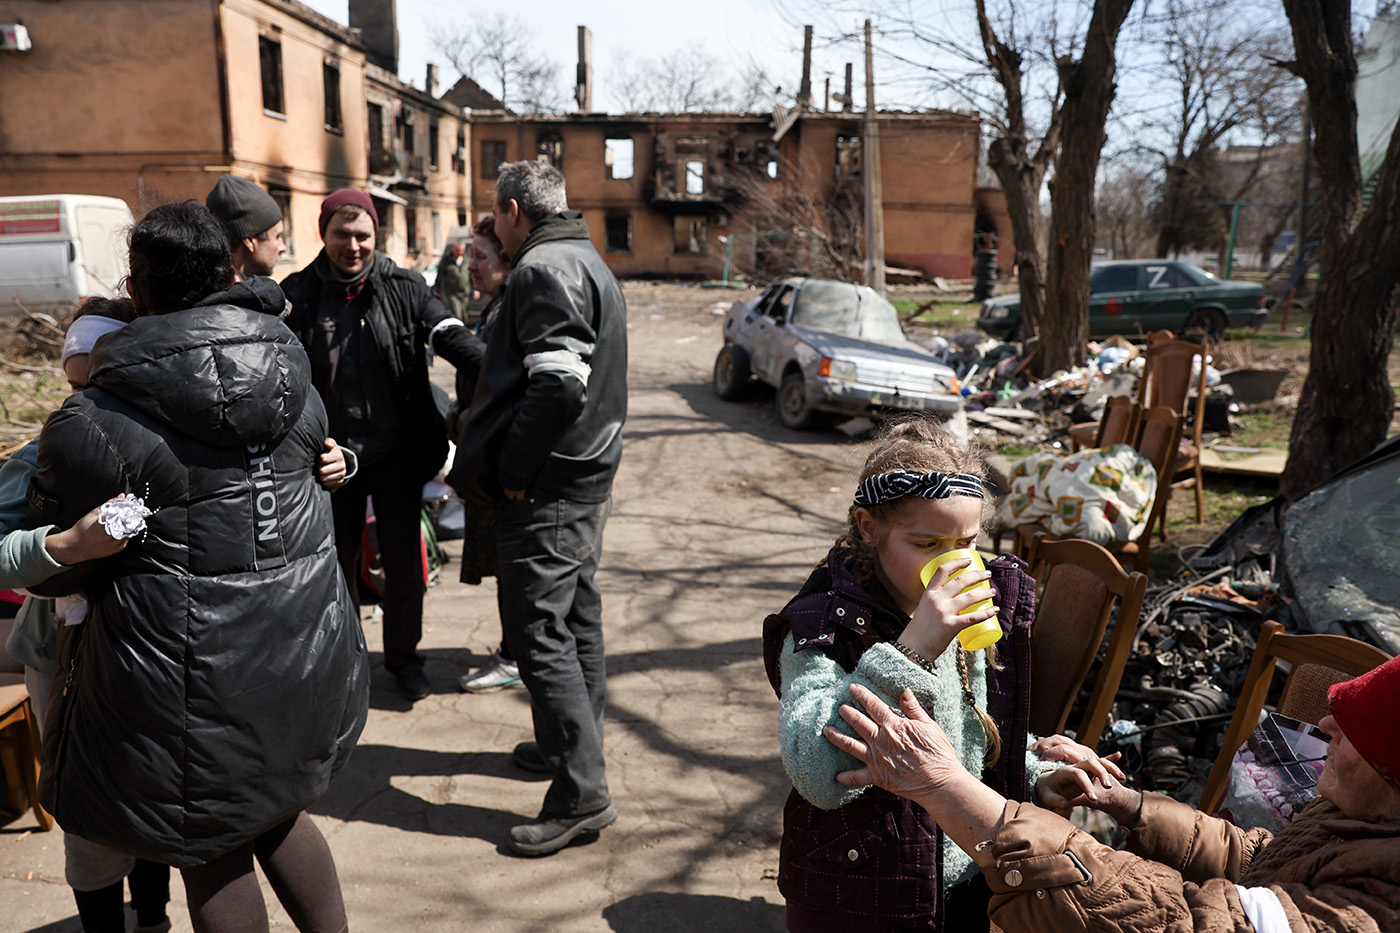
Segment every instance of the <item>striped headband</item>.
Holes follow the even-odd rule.
[[[920,473],[904,470],[898,470],[873,475],[862,481],[859,485],[854,498],[855,505],[865,507],[875,506],[910,496],[917,496],[927,499],[942,499],[957,495],[985,498],[982,480],[977,475],[962,473],[944,473],[936,472]]]

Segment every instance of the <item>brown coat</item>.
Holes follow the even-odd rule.
[[[1113,931],[1117,933],[1242,933],[1252,930],[1235,887],[1269,887],[1282,904],[1294,933],[1387,933],[1400,930],[1400,823],[1373,824],[1347,818],[1333,805],[1319,798],[1275,838],[1263,830],[1242,830],[1161,795],[1147,794],[1127,852],[1106,847],[1052,812],[1027,804],[1007,803],[1002,828],[987,846],[997,863],[983,871],[993,892],[990,916],[1006,933],[1062,933],[1066,931]]]

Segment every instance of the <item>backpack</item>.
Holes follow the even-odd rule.
[[[376,519],[372,514],[366,520],[362,536],[362,559],[358,583],[361,604],[376,604],[383,594],[384,574],[377,538]],[[420,510],[420,553],[423,578],[425,588],[436,585],[439,581],[441,567],[450,559],[441,548],[433,524],[425,510]]]

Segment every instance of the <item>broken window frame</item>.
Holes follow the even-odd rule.
[[[605,252],[612,253],[632,253],[632,214],[610,214],[605,217]]]
[[[440,134],[439,121],[434,118],[430,118],[429,125],[429,161],[430,169],[438,172],[440,160],[439,154],[440,140]]]
[[[335,133],[343,133],[343,119],[340,92],[340,71],[338,63],[334,61],[325,61],[322,68],[324,107],[324,125],[326,130]]]
[[[708,236],[708,220],[705,216],[681,215],[673,219],[673,244],[674,254],[705,254]]]
[[[563,170],[564,140],[559,133],[551,131],[540,134],[536,141],[536,160],[546,162],[558,169]]]
[[[684,158],[682,163],[684,183],[684,194],[691,196],[700,196],[706,194],[706,165],[703,158]]]
[[[605,137],[604,144],[604,164],[607,178],[614,180],[631,180],[635,175],[635,142],[631,136],[621,136],[617,137]],[[626,165],[626,174],[621,174],[620,165]],[[626,152],[625,160],[621,158],[624,147]]]
[[[282,47],[280,39],[267,35],[259,35],[259,52],[263,114],[286,118],[282,59]]]
[[[860,180],[863,176],[863,138],[858,135],[838,134],[836,138],[833,168],[837,181]]]
[[[493,180],[498,177],[501,166],[507,161],[506,154],[506,142],[497,140],[482,140],[480,147],[481,158],[480,169],[480,178],[488,180]]]

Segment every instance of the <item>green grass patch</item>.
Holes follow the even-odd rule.
[[[1203,497],[1204,511],[1204,522],[1198,526],[1195,521],[1194,490],[1186,489],[1174,492],[1168,509],[1167,528],[1169,538],[1204,527],[1223,528],[1232,522],[1248,508],[1268,501],[1278,494],[1277,479],[1257,477],[1237,477],[1224,474],[1206,474]]]
[[[1232,417],[1233,432],[1220,442],[1226,446],[1251,447],[1288,450],[1292,424],[1292,418],[1270,408],[1257,408]],[[1222,459],[1231,459],[1231,454],[1221,452]]]
[[[1022,445],[1012,442],[1006,442],[998,445],[997,449],[998,453],[1009,458],[1014,461],[1033,454],[1040,453],[1042,448]]]
[[[930,302],[913,299],[893,299],[892,303],[903,317],[919,312],[912,320],[927,324],[974,324],[981,307],[980,302],[943,300],[936,299]]]

